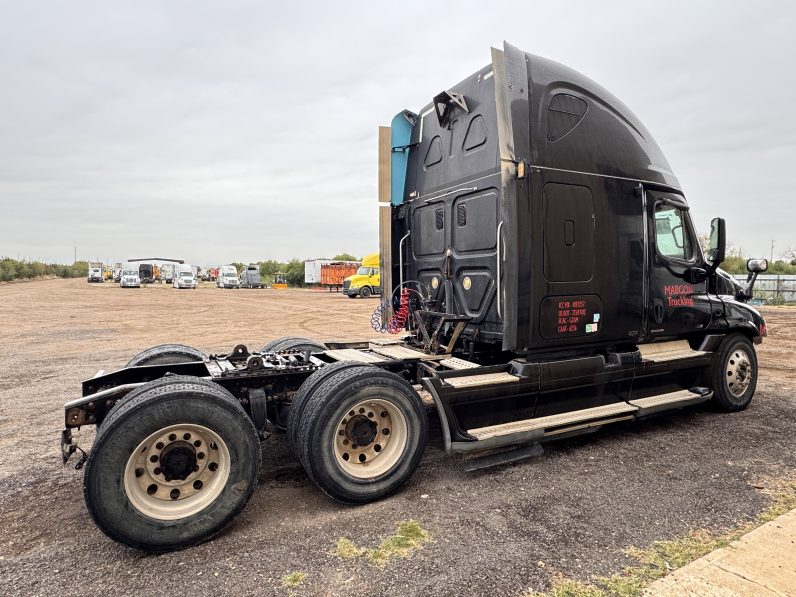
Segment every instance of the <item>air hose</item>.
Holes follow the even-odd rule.
[[[382,326],[383,316],[386,305],[380,304],[375,308],[371,316],[371,325],[374,330],[381,333],[399,334],[404,330],[410,318],[411,314],[410,293],[415,292],[423,305],[428,300],[421,291],[405,287],[408,284],[415,284],[419,287],[428,289],[420,282],[413,280],[408,280],[395,288],[392,294],[393,298],[400,289],[400,293],[398,308],[386,326]]]
[[[409,318],[410,301],[409,290],[405,288],[402,288],[400,293],[399,306],[387,326],[387,331],[392,334],[397,334],[404,330],[406,324]]]

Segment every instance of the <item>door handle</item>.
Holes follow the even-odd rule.
[[[663,322],[664,314],[664,309],[663,300],[656,298],[653,302],[653,316],[656,324],[660,324]]]

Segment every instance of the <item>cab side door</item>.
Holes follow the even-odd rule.
[[[649,287],[645,326],[648,337],[681,336],[706,329],[712,320],[711,300],[709,296],[705,262],[690,217],[688,207],[683,197],[675,193],[647,190],[645,194],[649,235]]]

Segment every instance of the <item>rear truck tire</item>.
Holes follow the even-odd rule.
[[[321,351],[328,350],[324,344],[307,338],[301,337],[286,336],[275,339],[267,343],[261,350],[261,352],[274,352],[288,350],[300,350]]]
[[[211,382],[190,376],[174,376],[151,382],[134,390],[108,417],[96,438],[85,467],[84,498],[91,517],[100,529],[112,539],[141,550],[159,552],[180,549],[203,542],[218,533],[244,508],[257,484],[261,454],[257,432],[251,420],[239,403],[229,392]]]
[[[363,286],[360,291],[360,295],[361,297],[366,299],[370,297],[372,293],[371,288],[367,286]]]
[[[298,431],[303,414],[309,400],[318,386],[331,376],[343,370],[361,367],[362,363],[342,361],[323,366],[308,377],[293,396],[290,406],[286,424],[288,444],[291,451],[299,460],[299,446],[300,440]]]
[[[413,388],[400,376],[373,366],[364,365],[335,372],[318,385],[310,396],[298,424],[297,434],[301,461],[311,480],[325,493],[337,501],[348,504],[366,503],[381,499],[395,492],[409,480],[422,459],[427,440],[428,425],[422,401]]]
[[[750,340],[742,334],[733,334],[726,337],[720,346],[717,356],[711,371],[711,382],[714,393],[712,403],[718,409],[724,412],[735,412],[745,409],[751,401],[756,388],[758,368],[756,353]]]
[[[206,356],[204,353],[190,346],[179,344],[164,344],[149,348],[135,355],[124,367],[151,365],[174,364],[190,362],[203,361]]]

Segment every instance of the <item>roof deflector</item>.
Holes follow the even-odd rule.
[[[443,91],[433,98],[434,107],[440,126],[447,129],[450,125],[450,115],[453,110],[457,106],[462,109],[465,113],[469,113],[465,98],[462,94],[451,91]]]

